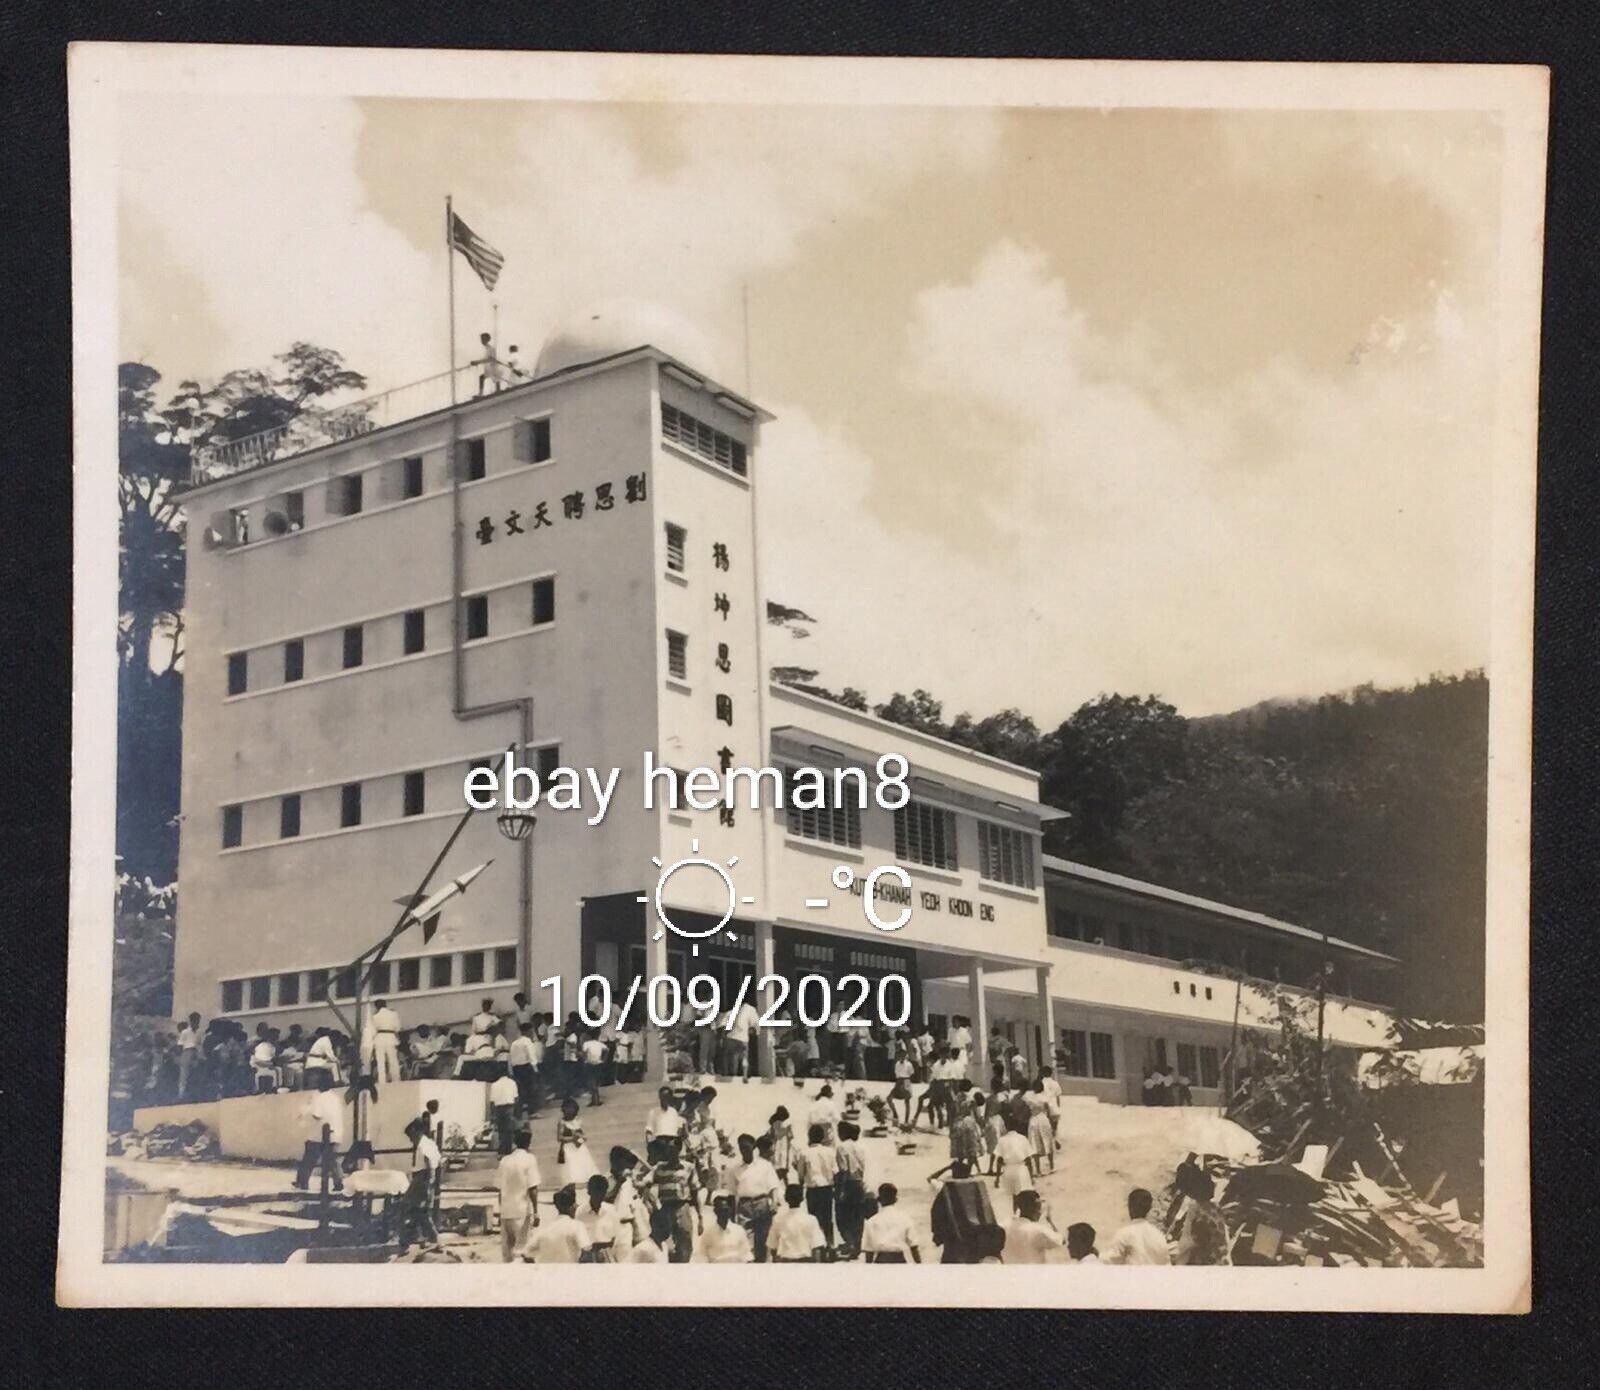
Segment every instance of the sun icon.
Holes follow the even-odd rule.
[[[730,855],[724,863],[700,856],[700,839],[693,838],[690,845],[691,855],[664,866],[660,856],[652,856],[651,862],[660,871],[654,894],[639,894],[635,900],[642,904],[653,904],[659,924],[652,938],[659,941],[668,930],[694,943],[691,952],[698,956],[699,942],[724,932],[730,941],[738,939],[735,933],[727,928],[739,903],[748,905],[756,902],[752,895],[737,895],[730,871],[739,863],[738,855]],[[726,907],[712,926],[701,931],[692,931],[673,922],[662,902],[663,890],[672,875],[686,869],[707,869],[721,878],[726,894]]]

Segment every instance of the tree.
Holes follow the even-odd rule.
[[[942,703],[925,690],[918,687],[909,697],[899,692],[894,693],[888,701],[876,706],[874,711],[879,718],[939,737],[948,737],[948,726],[942,721]]]

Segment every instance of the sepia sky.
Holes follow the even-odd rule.
[[[1051,726],[1099,691],[1158,692],[1191,714],[1485,664],[1500,143],[1496,122],[1473,114],[726,107],[149,95],[123,102],[120,191],[121,351],[178,380],[266,362],[295,338],[337,347],[377,391],[445,368],[443,196],[508,258],[497,292],[502,339],[531,364],[546,333],[596,303],[631,298],[663,306],[683,322],[675,350],[737,390],[747,388],[742,296],[749,295],[748,390],[779,419],[765,431],[757,466],[767,594],[817,617],[811,638],[774,640],[771,660],[819,668],[825,684],[863,686],[877,700],[918,685],[979,716],[1013,704]],[[461,356],[490,323],[490,300],[462,263],[457,278]]]

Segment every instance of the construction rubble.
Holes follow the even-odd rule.
[[[183,1125],[168,1123],[160,1124],[145,1132],[132,1130],[107,1136],[107,1156],[140,1159],[170,1159],[213,1160],[221,1158],[220,1142],[202,1122],[194,1121]]]

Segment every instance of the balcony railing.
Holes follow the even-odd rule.
[[[451,403],[451,373],[444,372],[339,406],[305,413],[284,424],[240,439],[202,445],[193,451],[190,476],[195,484],[207,483],[329,444],[340,442],[445,408]],[[457,399],[465,400],[477,396],[483,369],[481,363],[470,363],[455,369]]]

